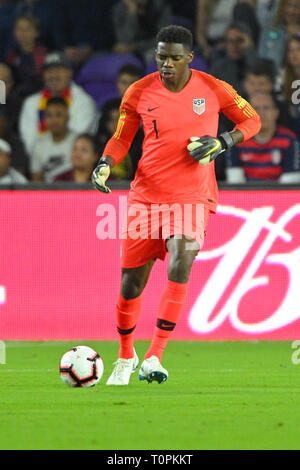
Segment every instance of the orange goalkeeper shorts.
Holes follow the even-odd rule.
[[[155,204],[129,200],[127,209],[127,213],[121,234],[121,266],[124,268],[132,268],[141,266],[156,258],[164,260],[167,252],[166,244],[166,240],[175,235],[177,239],[184,235],[189,237],[197,241],[199,245],[200,250],[203,246],[206,226],[208,221],[209,210],[207,206],[199,203],[191,204]]]

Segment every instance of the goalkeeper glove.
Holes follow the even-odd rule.
[[[94,188],[102,192],[109,193],[112,191],[105,184],[110,174],[110,167],[108,163],[104,160],[100,159],[98,164],[96,168],[94,170],[92,176],[92,181]]]
[[[233,137],[228,132],[224,132],[226,133],[221,134],[219,138],[208,136],[202,136],[201,138],[195,137],[191,137],[191,143],[187,147],[191,155],[195,161],[199,161],[200,165],[204,166],[217,158],[217,156],[234,145]]]

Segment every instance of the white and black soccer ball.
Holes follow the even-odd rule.
[[[91,348],[87,346],[76,346],[65,353],[61,359],[59,369],[61,377],[65,384],[71,387],[91,387],[97,385],[103,374],[104,369],[103,362],[99,354]]]

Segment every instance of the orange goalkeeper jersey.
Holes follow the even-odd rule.
[[[134,180],[131,184],[131,198],[152,203],[204,203],[211,211],[215,212],[218,199],[218,191],[213,162],[203,167],[190,156],[187,147],[192,136],[217,135],[219,116],[221,111],[236,124],[235,129],[240,129],[246,141],[260,130],[260,118],[248,102],[241,98],[233,88],[228,84],[200,71],[191,70],[191,78],[180,92],[172,92],[165,87],[158,72],[149,75],[131,85],[125,93],[120,108],[120,116],[116,132],[106,145],[103,154],[112,156],[117,164],[125,157],[142,120],[144,135],[143,151]]]

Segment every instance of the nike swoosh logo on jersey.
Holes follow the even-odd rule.
[[[159,107],[149,108],[148,107],[148,112],[151,112],[156,109],[160,107],[158,106]]]

